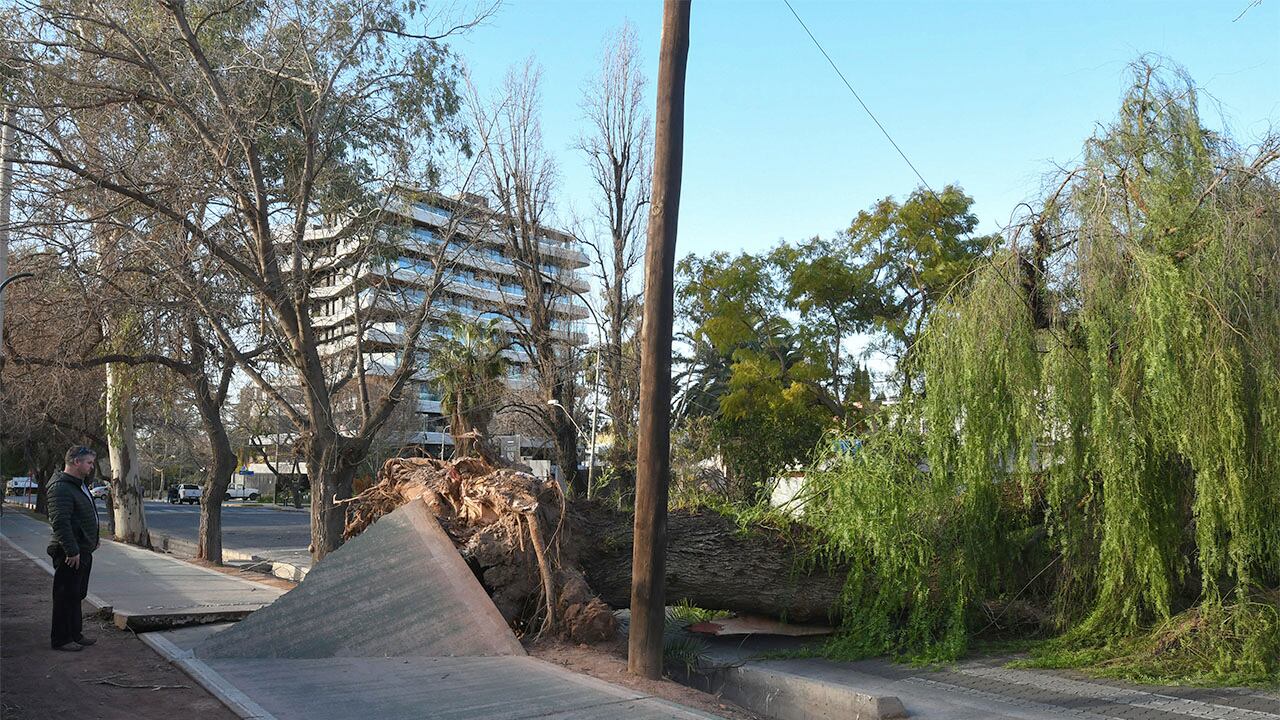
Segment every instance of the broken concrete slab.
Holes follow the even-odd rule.
[[[385,516],[316,565],[300,585],[269,606],[194,648],[198,658],[331,658],[525,655],[524,650],[425,503],[414,501]]]
[[[138,633],[202,624],[237,621],[247,617],[258,608],[247,608],[240,606],[210,606],[178,610],[162,610],[154,612],[124,612],[112,610],[111,619],[114,625],[121,630],[130,630]]]

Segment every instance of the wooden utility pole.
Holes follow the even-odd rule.
[[[671,355],[674,296],[674,268],[682,163],[685,77],[689,42],[690,0],[665,0],[659,68],[651,202],[646,253],[636,491],[628,665],[630,672],[652,679],[661,678],[665,613],[664,581],[670,453]]]

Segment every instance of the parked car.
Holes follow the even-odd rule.
[[[105,484],[97,484],[90,488],[90,493],[93,498],[105,498],[110,492],[109,486]]]
[[[15,477],[8,481],[6,486],[8,495],[26,495],[35,493],[38,487],[36,482],[33,478],[24,476]]]
[[[257,488],[240,486],[231,486],[227,488],[226,499],[231,500],[244,500],[257,501],[260,496],[260,492]]]
[[[202,490],[199,485],[187,483],[177,485],[178,491],[178,502],[182,504],[188,503],[193,504],[199,503],[202,496]]]

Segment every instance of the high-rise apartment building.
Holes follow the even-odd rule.
[[[388,202],[384,247],[377,248],[322,279],[312,290],[313,317],[324,351],[338,367],[351,358],[358,342],[365,359],[364,370],[372,383],[389,376],[397,365],[405,331],[412,323],[409,313],[420,306],[437,276],[439,281],[430,306],[429,318],[416,343],[419,372],[415,377],[410,402],[415,412],[412,428],[388,428],[403,435],[403,445],[416,445],[430,454],[449,456],[452,443],[437,392],[425,370],[433,342],[450,332],[446,324],[450,316],[493,320],[514,337],[528,321],[524,293],[514,260],[501,239],[488,229],[501,221],[480,197],[469,195],[450,197],[434,193],[401,191]],[[591,316],[579,296],[589,289],[579,272],[589,261],[570,235],[548,228],[539,234],[540,274],[554,287],[557,298],[551,307],[552,336],[567,347],[581,346],[588,340],[582,323]],[[496,428],[494,442],[506,455],[545,458],[550,440],[523,433]],[[533,397],[534,381],[527,354],[513,346],[504,353],[509,361],[508,388],[513,391],[530,390],[529,402],[546,402]],[[328,243],[332,256],[351,257],[354,241],[327,240],[341,235],[328,228],[312,235],[317,243]],[[357,338],[356,327],[365,328]]]

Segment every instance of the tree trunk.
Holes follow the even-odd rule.
[[[335,505],[333,501],[351,498],[353,481],[357,466],[344,461],[343,447],[341,438],[313,438],[307,443],[308,476],[311,492],[311,553],[313,562],[317,563],[329,553],[341,546],[346,522],[345,505]]]
[[[776,530],[760,527],[741,531],[734,520],[710,511],[695,513],[677,510],[668,514],[665,577],[667,605],[683,600],[701,608],[761,614],[798,622],[828,622],[835,619],[848,567],[815,567],[807,554],[804,543]],[[613,510],[601,503],[577,500],[568,503],[567,522],[573,537],[570,543],[592,589],[612,607],[626,607],[630,605],[633,515]]]
[[[200,519],[196,557],[216,564],[223,564],[222,554],[223,548],[222,535],[221,509],[232,473],[236,471],[237,459],[228,441],[224,447],[214,446],[210,469],[205,479],[201,502]],[[224,440],[226,435],[222,433]]]
[[[566,488],[571,488],[574,494],[578,496],[584,496],[586,489],[585,482],[579,476],[578,470],[577,433],[575,428],[567,418],[567,411],[556,408],[556,412],[561,416],[557,420],[554,442],[557,463],[561,471],[561,481]]]
[[[128,368],[121,364],[113,363],[106,366],[107,437],[111,468],[111,493],[113,501],[113,538],[119,541],[150,548],[150,541],[145,520],[143,501],[143,490],[138,470],[136,433],[133,419],[132,396],[128,375]]]
[[[222,565],[222,534],[221,507],[232,475],[235,471],[238,462],[221,417],[219,404],[211,393],[206,377],[202,371],[187,376],[191,383],[206,434],[209,440],[212,457],[202,494],[196,558]]]

